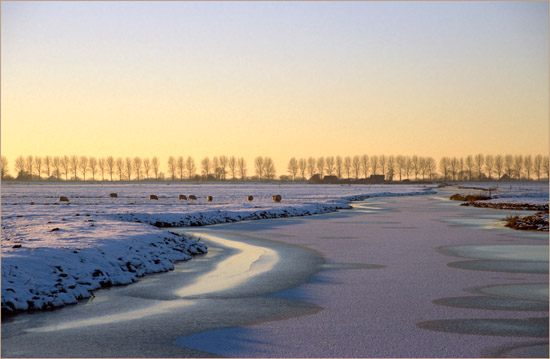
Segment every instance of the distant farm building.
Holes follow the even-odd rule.
[[[383,183],[385,180],[385,176],[383,175],[370,175],[369,179],[368,177],[368,182],[371,183]]]
[[[322,183],[335,184],[339,182],[339,181],[338,177],[334,175],[326,175],[328,176],[324,176]]]

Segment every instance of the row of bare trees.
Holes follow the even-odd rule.
[[[413,156],[394,156],[376,155],[370,156],[365,154],[360,155],[341,157],[343,156],[332,156],[315,158],[313,157],[296,159],[294,156],[289,160],[287,169],[293,181],[297,178],[311,178],[314,174],[318,174],[322,178],[327,175],[350,179],[368,178],[371,175],[384,175],[387,180],[397,179],[401,180],[414,178],[415,180],[422,179],[435,179],[437,167],[435,159],[431,157]]]
[[[100,158],[74,155],[72,156],[20,156],[16,158],[14,166],[16,174],[16,180],[30,181],[35,180],[90,180],[131,181],[169,179],[173,181],[180,180],[222,180],[245,180],[247,176],[247,163],[243,157],[238,158],[234,156],[214,156],[211,160],[208,156],[201,160],[199,169],[192,157],[170,156],[167,161],[168,179],[160,169],[160,162],[158,157],[148,158],[135,157],[117,158],[110,156]],[[269,157],[256,157],[255,162],[255,180],[271,180],[275,179],[276,172],[273,160]],[[14,179],[9,176],[8,161],[6,157],[1,156],[2,179]],[[195,174],[200,169],[200,174]]]
[[[549,171],[549,157],[540,155],[533,156],[531,155],[488,155],[479,154],[475,155],[469,155],[464,158],[450,157],[441,157],[439,168],[444,180],[492,180],[493,178],[500,179],[505,175],[510,179],[521,180],[541,179],[541,176],[548,179]]]
[[[322,179],[326,174],[349,179],[368,178],[369,175],[384,175],[387,180],[420,179],[435,179],[463,181],[500,179],[505,174],[511,179],[526,180],[548,178],[549,166],[549,156],[535,155],[485,155],[479,154],[462,157],[441,157],[438,175],[436,162],[433,157],[411,156],[359,155],[342,157],[338,156],[299,158],[294,157],[289,160],[287,168],[289,175],[280,177],[293,180],[310,178],[317,173]],[[111,156],[98,158],[72,155],[74,156],[20,156],[16,158],[14,166],[17,180],[93,180],[129,180],[217,180],[274,180],[276,175],[274,161],[269,157],[256,157],[254,161],[255,176],[247,177],[247,163],[243,157],[227,156],[223,155],[203,158],[198,169],[193,157],[171,156],[167,160],[168,178],[160,170],[160,158],[122,157],[115,158]],[[7,157],[1,156],[2,179],[10,179]]]
[[[173,181],[178,180],[183,181],[184,179],[193,180],[207,179],[208,180],[227,180],[229,174],[232,180],[239,179],[244,180],[246,177],[247,169],[246,162],[243,157],[239,158],[232,156],[228,157],[224,155],[219,156],[215,156],[211,159],[208,157],[203,158],[200,163],[200,172],[202,176],[196,174],[197,167],[193,158],[189,156],[186,159],[182,156],[176,157],[170,156],[167,163],[168,173]]]
[[[20,180],[40,180],[44,177],[49,180],[93,180],[130,180],[133,175],[138,180],[155,178],[159,180],[160,170],[160,162],[158,157],[148,158],[135,157],[133,158],[128,157],[124,158],[120,157],[116,159],[112,156],[98,158],[94,157],[80,156],[34,156],[30,155],[26,157],[20,156],[16,158],[14,167],[17,174],[15,179]],[[8,178],[8,160],[2,155],[2,179]]]

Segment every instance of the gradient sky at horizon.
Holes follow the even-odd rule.
[[[18,155],[159,156],[162,162],[171,155],[193,156],[198,163],[203,156],[226,155],[245,156],[251,173],[253,158],[260,155],[274,158],[279,175],[284,174],[289,157],[368,154],[443,156],[462,156],[479,153],[548,154],[549,142],[549,2],[70,2],[1,2],[1,151],[12,163]]]

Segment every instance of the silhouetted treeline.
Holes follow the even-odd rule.
[[[487,155],[480,154],[463,157],[442,157],[439,164],[439,173],[434,157],[411,156],[359,155],[342,157],[336,156],[313,158],[314,157],[296,159],[295,156],[289,160],[287,168],[289,175],[288,180],[311,178],[316,174],[320,180],[328,176],[335,176],[339,179],[365,179],[382,176],[385,181],[421,180],[466,181],[517,180],[548,179],[549,171],[549,156],[538,155],[534,157],[530,155]]]
[[[436,161],[431,157],[409,156],[360,155],[342,157],[340,156],[333,156],[314,158],[313,157],[297,159],[293,157],[289,161],[287,168],[292,179],[301,178],[311,178],[316,174],[321,180],[327,176],[335,176],[340,179],[354,179],[356,180],[369,178],[370,176],[382,178],[389,181],[409,179],[420,180],[434,180],[437,176],[436,169],[437,171]]]
[[[305,181],[312,178],[322,179],[326,177],[343,180],[356,180],[372,178],[384,181],[424,181],[428,180],[459,181],[515,180],[534,180],[549,179],[549,157],[540,155],[485,155],[479,154],[462,157],[442,157],[438,165],[433,157],[372,155],[338,156],[299,158],[292,157],[287,164],[288,175],[279,176],[280,181]],[[158,157],[116,157],[110,156],[101,158],[71,155],[73,156],[18,156],[14,164],[15,176],[10,176],[7,157],[1,156],[1,174],[3,180],[36,181],[213,181],[271,181],[276,179],[276,168],[271,157],[255,157],[253,165],[255,175],[247,176],[247,163],[243,157],[224,156],[204,157],[197,165],[191,156],[170,156],[165,164],[167,173],[160,171],[161,163]]]
[[[256,176],[247,177],[247,164],[244,158],[222,156],[206,157],[201,160],[199,169],[192,157],[170,156],[166,162],[167,174],[160,170],[161,163],[158,157],[147,158],[135,157],[121,157],[115,158],[111,156],[100,158],[74,155],[72,156],[37,156],[17,157],[14,164],[15,177],[9,175],[8,161],[5,156],[1,156],[2,180],[34,181],[140,181],[163,181],[167,180],[176,181],[200,181],[253,180],[257,181],[274,180],[276,172],[273,160],[269,157],[257,157],[254,164]]]
[[[439,166],[440,172],[444,180],[462,181],[466,180],[471,181],[475,180],[479,181],[486,180],[528,180],[545,178],[548,179],[549,175],[549,157],[540,155],[533,156],[531,155],[488,155],[478,154],[474,156],[469,155],[464,158],[450,157],[442,157]]]

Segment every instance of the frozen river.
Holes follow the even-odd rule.
[[[422,357],[543,356],[548,354],[548,234],[516,231],[502,227],[498,220],[506,215],[506,211],[462,207],[446,199],[450,193],[443,189],[436,195],[378,198],[355,203],[353,210],[302,217],[250,221],[181,230],[191,232],[208,245],[208,254],[189,261],[177,263],[174,271],[145,277],[136,284],[99,291],[84,303],[49,312],[21,314],[2,322],[2,356],[7,357],[317,357]]]

